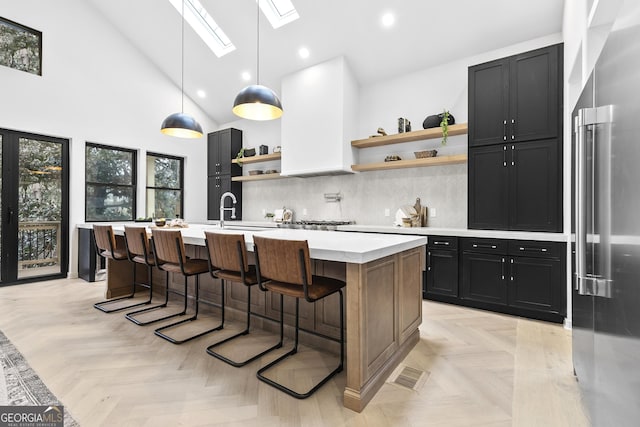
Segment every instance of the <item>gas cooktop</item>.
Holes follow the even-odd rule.
[[[315,220],[311,219],[309,220],[299,220],[292,223],[283,223],[278,225],[279,227],[286,228],[295,228],[317,230],[336,230],[337,226],[344,225],[350,225],[355,224],[355,221],[347,220]]]

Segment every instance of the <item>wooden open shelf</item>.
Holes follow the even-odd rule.
[[[467,162],[467,154],[458,154],[456,155],[426,158],[374,163],[352,165],[352,170],[362,172],[369,171],[408,168],[430,166],[448,165],[453,164],[458,164]]]
[[[367,148],[415,141],[438,138],[442,138],[442,132],[440,127],[427,129],[384,136],[366,138],[366,139],[355,140],[351,142],[352,147],[357,148]],[[464,134],[468,133],[468,128],[467,123],[450,125],[448,129],[448,136],[452,136]]]
[[[281,176],[280,173],[272,173],[270,174],[247,175],[232,177],[231,179],[232,181],[241,182],[253,181],[270,180],[275,179],[286,178],[285,176]]]
[[[240,159],[233,159],[231,163],[238,164],[239,162],[243,164],[241,165],[263,162],[277,160],[281,160],[281,153],[273,153],[271,154],[259,155],[248,157],[244,157]]]

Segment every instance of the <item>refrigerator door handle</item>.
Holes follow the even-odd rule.
[[[584,118],[586,109],[580,109],[574,121],[576,137],[575,174],[575,226],[576,254],[575,258],[576,268],[576,274],[575,283],[576,289],[580,295],[586,295],[583,280],[586,276],[586,180],[586,127]]]
[[[587,206],[586,187],[586,177],[587,158],[586,139],[587,127],[599,124],[611,124],[613,120],[613,105],[608,105],[596,108],[587,108],[579,110],[574,122],[577,139],[576,156],[575,160],[576,178],[575,186],[576,190],[575,205],[576,245],[576,289],[580,295],[588,295],[609,298],[613,296],[612,286],[613,282],[610,278],[587,271],[586,255],[587,243],[587,208],[593,208]],[[601,224],[600,236],[593,236],[594,242],[597,238],[599,245],[609,246],[610,232],[609,217],[606,217],[605,224]],[[605,247],[601,254],[606,265],[604,271],[605,275],[610,275],[610,247]],[[611,136],[609,133],[606,143],[611,144]]]

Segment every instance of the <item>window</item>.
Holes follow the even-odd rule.
[[[85,221],[122,221],[134,219],[136,208],[136,154],[134,150],[95,144],[86,142],[85,180],[86,186],[85,199]]]
[[[279,28],[299,18],[299,14],[290,0],[257,0],[262,11],[268,19],[274,29]]]
[[[214,53],[218,58],[225,55],[236,49],[232,42],[211,16],[201,3],[197,0],[169,0],[178,12],[182,14],[183,1],[185,6],[184,11],[184,18],[190,25],[193,29]]]
[[[0,17],[0,64],[8,67],[38,75],[42,75],[42,33],[38,31],[6,19]]]
[[[151,216],[157,218],[175,218],[184,217],[183,212],[183,158],[153,153],[147,153],[146,161],[147,171],[146,202],[146,210],[147,216]]]

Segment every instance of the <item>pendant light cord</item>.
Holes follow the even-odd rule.
[[[184,15],[184,4],[186,0],[182,0],[181,25],[181,40],[182,38],[181,45],[181,100],[182,104],[181,108],[181,112],[184,113],[184,20],[185,22]]]
[[[256,84],[259,85],[260,83],[260,58],[259,54],[260,50],[260,13],[259,4],[260,0],[256,0],[257,10],[257,30],[256,34],[257,40],[257,49],[256,53],[257,59],[257,69]]]

